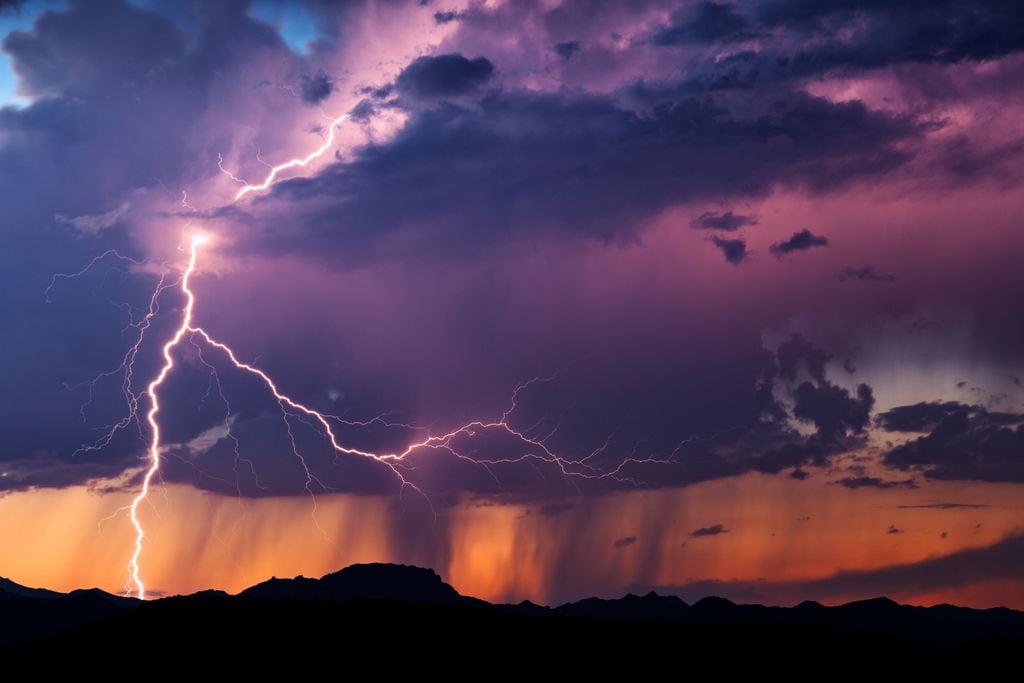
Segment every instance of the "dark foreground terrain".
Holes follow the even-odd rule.
[[[495,605],[460,595],[430,570],[396,565],[356,565],[318,579],[272,579],[233,596],[212,591],[142,603],[93,590],[63,594],[26,588],[0,579],[0,661],[12,666],[103,668],[120,679],[128,666],[143,662],[150,672],[168,673],[172,671],[254,673],[289,672],[292,677],[363,672],[392,679],[396,674],[503,678],[515,674],[547,676],[556,673],[585,678],[615,678],[657,673],[682,674],[694,669],[811,671],[835,675],[851,670],[1024,670],[1024,613],[1006,609],[978,610],[948,606],[925,608],[902,606],[883,598],[827,608],[811,602],[790,609],[736,604],[720,598],[707,598],[691,606],[676,598],[651,594],[611,600],[589,599],[551,609],[531,604]]]

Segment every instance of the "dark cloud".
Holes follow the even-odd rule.
[[[867,384],[858,385],[855,399],[847,389],[828,383],[815,385],[810,382],[803,382],[794,391],[795,402],[793,413],[800,420],[813,423],[818,431],[818,435],[831,442],[844,436],[849,432],[862,433],[869,422],[869,416],[874,403],[873,392]]]
[[[848,477],[840,479],[834,482],[844,487],[850,489],[869,488],[888,489],[895,488],[906,488],[910,489],[919,488],[913,479],[898,480],[885,480],[877,477],[865,476],[858,476],[856,477]]]
[[[449,10],[445,11],[438,11],[433,14],[436,24],[446,24],[457,20],[461,17],[461,13],[453,10]]]
[[[784,381],[782,387],[774,387],[772,391],[786,390],[792,403],[792,416],[800,421],[815,425],[815,433],[804,441],[786,440],[776,447],[767,449],[751,461],[750,467],[760,472],[775,473],[792,468],[798,469],[807,464],[825,466],[834,454],[846,451],[862,444],[874,401],[873,392],[868,385],[860,384],[852,396],[849,390],[833,384],[827,379],[825,365],[830,356],[800,335],[794,334],[780,346],[776,354],[779,377]],[[787,414],[772,398],[765,406],[766,413],[777,416]],[[799,381],[805,371],[812,381]]]
[[[712,53],[693,65],[685,88],[705,92],[750,91],[805,79],[848,74],[906,64],[948,65],[967,61],[981,62],[1020,52],[1024,47],[1021,6],[1012,0],[947,0],[898,3],[867,2],[862,3],[784,1],[753,3],[749,14],[741,15],[729,6],[702,2],[674,15],[671,23],[652,34],[654,44],[709,44]],[[720,54],[722,48],[731,49],[736,41],[752,36],[758,38],[758,49]],[[973,154],[958,154],[969,168],[983,162]],[[702,24],[696,17],[703,12],[709,19]]]
[[[16,14],[20,12],[25,0],[0,0],[0,16],[7,14]]]
[[[709,239],[722,251],[726,261],[734,265],[737,265],[744,261],[750,254],[747,250],[745,241],[742,239],[727,239],[716,236],[713,236]]]
[[[720,535],[730,531],[721,524],[716,524],[711,526],[698,528],[694,530],[690,533],[690,537],[706,537]]]
[[[313,75],[303,75],[300,82],[299,90],[302,101],[310,105],[315,105],[319,104],[329,97],[334,89],[334,83],[325,72],[321,71]]]
[[[836,36],[845,30],[852,32],[846,39],[831,41],[816,49],[798,52],[793,59],[798,62],[817,62],[819,68],[835,67],[874,68],[901,62],[957,62],[965,60],[985,60],[1024,49],[1024,31],[1021,27],[1024,14],[1019,3],[1009,0],[940,0],[936,2],[921,0],[899,3],[872,1],[854,4],[830,1],[820,3],[801,0],[771,0],[760,5],[755,13],[764,27],[784,28],[809,34]]]
[[[403,94],[422,99],[430,99],[457,96],[471,92],[487,81],[493,75],[494,65],[484,57],[469,59],[459,54],[446,54],[444,55],[419,57],[401,72],[395,82],[397,90]]]
[[[804,229],[794,233],[791,237],[781,242],[774,243],[770,248],[773,253],[780,257],[796,251],[803,251],[815,247],[823,247],[829,244],[828,240],[825,236],[814,235],[809,229]]]
[[[634,544],[637,540],[637,536],[628,536],[615,540],[612,544],[612,548],[622,548],[627,547]]]
[[[980,509],[990,507],[986,504],[970,504],[951,502],[939,502],[937,503],[906,505],[895,506],[900,509],[934,509],[943,510]]]
[[[731,43],[749,39],[754,36],[748,30],[748,20],[742,15],[736,12],[732,5],[704,0],[699,1],[677,12],[672,16],[671,23],[655,31],[651,37],[653,45],[666,46],[689,44]]]
[[[839,274],[839,280],[843,281],[852,280],[856,280],[870,282],[892,282],[896,279],[894,275],[881,272],[871,265],[865,265],[858,267],[845,267]]]
[[[170,22],[156,13],[110,4],[99,3],[97,7],[77,6],[73,12],[45,12],[35,24],[34,31],[13,31],[3,39],[3,49],[12,59],[21,89],[33,96],[72,96],[95,97],[101,93],[109,94],[114,90],[124,90],[127,84],[151,82],[155,74],[162,73],[165,62],[181,57],[184,48],[182,36]],[[115,16],[118,23],[116,29],[109,23]]]
[[[556,502],[546,503],[536,510],[536,514],[546,517],[554,517],[562,514],[574,508],[575,504],[563,501],[558,501]]]
[[[758,221],[756,217],[739,214],[735,214],[730,210],[723,213],[705,212],[691,222],[692,227],[698,229],[704,229],[728,231],[734,231],[746,226],[757,225]]]
[[[553,51],[559,56],[567,60],[577,53],[581,49],[581,45],[580,41],[566,41],[557,43],[553,47]]]
[[[772,375],[760,386],[764,389],[762,436],[776,441],[771,447],[761,446],[761,452],[748,461],[748,467],[758,472],[777,473],[791,468],[795,478],[806,478],[802,466],[827,466],[834,455],[862,446],[874,401],[872,389],[864,383],[858,386],[853,396],[849,390],[832,384],[826,377],[825,363],[830,356],[800,335],[793,335],[777,350],[777,372],[783,382],[776,384]],[[787,394],[792,406],[792,418],[815,425],[815,433],[803,439],[778,438],[789,429],[784,426],[790,415],[775,398],[776,393]],[[806,371],[813,381],[798,381],[802,371]]]
[[[930,433],[892,449],[883,456],[883,463],[889,467],[903,471],[918,471],[928,478],[954,480],[976,480],[994,482],[1024,482],[1024,415],[991,413],[977,406],[958,406],[935,424]],[[911,427],[925,426],[925,419],[909,421]],[[938,410],[935,403],[921,411]],[[934,418],[934,414],[913,416]]]
[[[633,241],[644,222],[672,203],[701,198],[764,194],[782,178],[819,192],[903,163],[907,156],[890,145],[917,137],[917,125],[907,119],[869,111],[861,103],[836,103],[797,94],[774,113],[753,119],[737,117],[705,101],[683,100],[640,116],[605,96],[517,91],[491,93],[471,109],[448,105],[417,112],[391,143],[366,147],[353,161],[330,167],[318,176],[278,183],[270,197],[261,199],[259,216],[231,215],[255,226],[265,237],[246,244],[275,252],[305,250],[319,257],[356,259],[376,240],[422,257],[468,250],[519,235],[549,232],[588,235],[612,241]],[[422,57],[404,73],[418,73]],[[390,236],[402,231],[402,241]]]
[[[962,410],[974,411],[978,408],[953,401],[948,402],[922,402],[912,405],[898,406],[880,414],[875,418],[878,426],[888,431],[899,432],[926,432],[932,430],[941,420],[954,413]]]
[[[349,117],[354,121],[361,123],[368,123],[379,111],[371,99],[363,99],[354,107],[349,112]]]

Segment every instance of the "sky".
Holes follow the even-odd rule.
[[[557,602],[655,589],[689,599],[715,593],[740,601],[827,603],[885,595],[913,604],[1024,605],[1024,10],[1010,0],[168,2],[164,0],[0,1],[0,575],[34,587],[132,589],[133,500],[144,536],[138,548],[149,595],[238,589],[273,576],[320,575],[354,562],[391,561],[431,566],[463,593],[497,601]],[[153,461],[150,389],[160,376],[165,348],[189,311],[182,274],[195,298],[190,326],[168,350],[173,367],[156,385],[160,433]]]

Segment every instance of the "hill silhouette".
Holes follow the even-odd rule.
[[[401,600],[418,603],[433,604],[488,604],[483,601],[461,595],[432,570],[413,566],[381,563],[351,565],[341,570],[316,579],[299,576],[291,579],[279,579],[275,577],[242,591],[237,597],[245,599],[309,600]]]
[[[533,604],[497,605],[462,595],[430,569],[392,564],[361,564],[318,578],[269,579],[234,596],[215,590],[142,602],[92,589],[64,593],[28,588],[0,579],[0,662],[27,663],[65,656],[83,664],[101,664],[114,655],[121,662],[173,653],[164,666],[184,667],[214,660],[233,671],[265,672],[264,666],[299,665],[326,673],[345,662],[376,663],[389,673],[444,669],[451,675],[556,672],[578,677],[603,678],[714,668],[718,670],[767,669],[832,671],[836,669],[935,670],[1021,670],[1024,664],[1018,654],[1024,644],[1024,613],[1002,608],[982,610],[943,605],[926,608],[901,605],[884,597],[833,607],[807,601],[792,608],[741,605],[713,595],[690,605],[677,597],[650,593],[613,599],[591,598],[554,607]]]

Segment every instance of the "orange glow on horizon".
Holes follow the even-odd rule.
[[[497,602],[533,601],[547,604],[594,595],[613,597],[639,587],[678,585],[697,580],[782,582],[824,578],[842,571],[871,570],[990,545],[1023,526],[1024,512],[1019,485],[930,485],[928,491],[851,491],[819,482],[800,482],[764,475],[750,475],[674,490],[635,492],[580,499],[558,514],[542,514],[540,505],[483,504],[469,501],[439,512],[436,522],[419,518],[389,496],[318,495],[318,529],[310,517],[310,500],[300,497],[241,500],[174,485],[149,498],[145,550],[152,595],[216,588],[234,592],[273,576],[319,576],[356,562],[387,561],[431,566],[462,593]],[[0,574],[20,583],[62,590],[91,586],[117,591],[110,582],[123,564],[123,548],[131,543],[131,529],[120,517],[97,523],[131,498],[129,493],[101,495],[77,487],[6,494],[0,498],[0,515],[11,522],[0,528],[0,546],[18,551],[4,558]],[[921,593],[903,591],[890,596],[914,604],[949,602],[985,607],[1001,604],[1024,609],[1024,581],[982,581]],[[896,507],[931,504],[942,499],[969,503],[983,501],[990,507],[954,510]],[[709,537],[690,537],[692,530],[721,523],[729,532]],[[831,603],[872,596],[836,594]],[[614,548],[615,541],[633,536],[636,541]],[[891,524],[901,533],[886,533]]]

